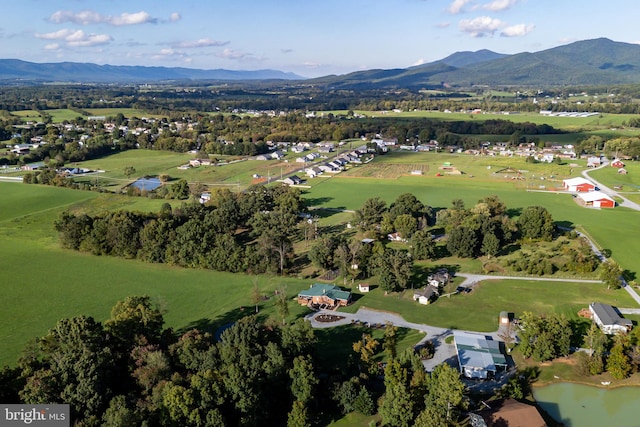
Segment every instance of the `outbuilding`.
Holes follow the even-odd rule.
[[[614,208],[616,203],[614,199],[602,192],[598,191],[593,191],[586,193],[579,193],[578,196],[584,203],[586,206],[598,208]]]
[[[619,159],[616,159],[612,161],[610,165],[613,167],[618,168],[622,168],[626,165]]]
[[[591,303],[589,306],[589,310],[592,314],[592,318],[600,328],[604,334],[609,334],[626,333],[630,331],[633,325],[631,320],[622,318],[612,306],[601,303]]]

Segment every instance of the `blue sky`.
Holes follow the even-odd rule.
[[[507,54],[539,51],[575,41],[603,37],[622,42],[640,43],[640,27],[637,23],[640,5],[636,0],[615,0],[607,2],[591,0],[245,0],[128,0],[21,0],[4,3],[0,27],[0,58],[14,58],[35,62],[86,62],[117,65],[173,66],[207,69],[221,68],[238,70],[277,69],[311,77],[376,68],[402,68],[441,59],[455,52],[485,49]]]

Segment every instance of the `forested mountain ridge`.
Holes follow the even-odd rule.
[[[405,69],[383,70],[370,70],[352,73],[345,76],[329,76],[311,80],[317,84],[325,84],[332,87],[350,88],[355,86],[373,88],[378,87],[415,88],[437,88],[445,86],[463,87],[477,85],[500,86],[512,85],[527,86],[545,86],[627,84],[640,82],[640,45],[618,42],[603,38],[577,42],[533,53],[525,52],[512,55],[504,55],[485,50],[474,52],[459,52],[441,60]]]

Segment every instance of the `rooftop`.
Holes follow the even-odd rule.
[[[349,300],[350,296],[350,291],[345,291],[334,285],[328,284],[321,284],[317,283],[312,285],[309,289],[299,292],[298,296],[309,297],[320,296],[325,295],[335,300]]]

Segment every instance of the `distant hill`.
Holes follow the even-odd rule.
[[[239,71],[220,69],[207,70],[184,68],[103,65],[67,62],[57,63],[35,63],[12,59],[0,60],[0,84],[10,84],[35,82],[136,83],[170,81],[263,81],[274,80],[303,82],[331,89],[371,89],[406,88],[411,89],[451,87],[467,87],[475,85],[547,87],[551,86],[584,85],[640,84],[640,45],[618,42],[603,38],[577,42],[533,53],[526,52],[510,55],[502,54],[486,50],[458,52],[440,60],[408,68],[378,69],[354,72],[344,75],[333,75],[312,79],[305,79],[295,74],[274,70]]]
[[[173,67],[118,66],[68,62],[56,63],[35,63],[14,59],[0,59],[0,83],[21,82],[63,82],[108,83],[153,82],[164,81],[187,80],[231,80],[235,81],[248,80],[301,80],[303,77],[290,73],[274,70],[239,71],[222,69],[207,70]]]
[[[330,76],[307,80],[316,84],[322,84],[336,88],[423,88],[438,88],[446,84],[455,87],[477,85],[502,86],[516,85],[541,86],[632,84],[640,83],[640,45],[612,41],[605,38],[581,41],[538,52],[507,55],[485,50],[474,52],[457,52],[444,59],[429,63],[404,69],[384,70],[371,70],[353,73],[343,76]]]

